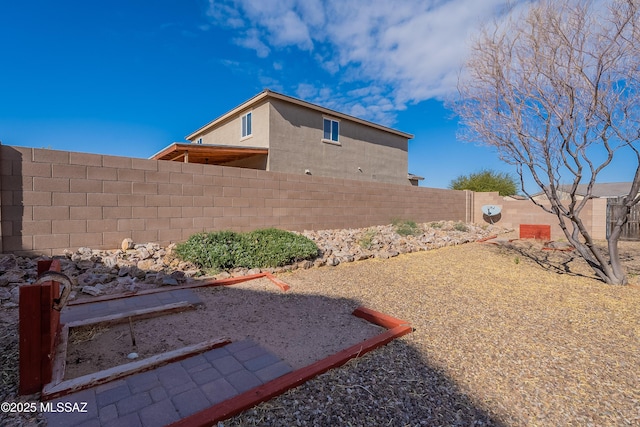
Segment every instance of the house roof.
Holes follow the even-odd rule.
[[[631,188],[632,182],[616,182],[614,183],[597,183],[593,185],[591,198],[610,198],[624,196],[628,194]],[[586,196],[587,188],[588,184],[578,184],[575,195]],[[558,186],[558,190],[567,193],[570,191],[572,186],[569,184],[563,184]],[[534,197],[545,194],[545,193],[541,191],[531,196]]]
[[[159,160],[166,160],[175,161],[186,157],[185,162],[194,163],[221,164],[253,156],[259,154],[268,154],[268,149],[260,147],[241,147],[221,145],[185,143],[173,143],[159,152],[153,155],[150,159]]]
[[[592,197],[599,198],[604,198],[624,196],[628,194],[631,188],[632,182],[618,182],[614,183],[595,183],[592,190]],[[576,191],[576,194],[584,196],[587,191],[587,184],[579,184]],[[570,191],[571,185],[561,185],[560,188],[563,191]]]
[[[305,101],[275,92],[266,88],[265,90],[247,101],[221,116],[212,121],[185,137],[188,140],[193,140],[219,124],[245,110],[269,98],[277,99],[318,111],[324,114],[351,121],[397,135],[409,139],[413,139],[413,135],[352,116],[333,110]]]

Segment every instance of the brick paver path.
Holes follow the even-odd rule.
[[[62,310],[60,320],[63,324],[75,321],[106,316],[116,314],[129,312],[137,310],[157,307],[172,303],[184,301],[195,305],[203,303],[194,291],[190,289],[177,289],[169,291],[153,293],[84,304],[68,305]]]
[[[79,409],[86,403],[86,413],[45,412],[49,427],[128,426],[161,427],[189,416],[292,371],[291,366],[250,339],[246,339],[142,373],[52,400],[53,407],[59,407],[61,402],[72,408],[76,402]]]
[[[72,394],[50,401],[51,408],[64,410],[44,412],[49,427],[85,427],[102,426],[107,427],[124,426],[161,427],[194,414],[292,371],[291,366],[253,341],[246,339],[141,373]],[[67,306],[61,313],[61,322],[66,323],[139,310],[185,301],[195,305],[202,303],[196,293],[189,289],[174,290],[90,303]],[[65,408],[70,408],[75,412],[65,412]]]

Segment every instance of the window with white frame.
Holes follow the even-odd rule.
[[[247,137],[252,135],[252,113],[250,112],[244,115],[243,115],[241,120],[242,122],[241,138]]]
[[[324,118],[323,123],[323,140],[330,142],[339,143],[339,121],[328,118]]]

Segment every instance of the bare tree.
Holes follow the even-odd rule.
[[[461,118],[464,139],[482,142],[496,148],[502,160],[516,166],[523,192],[531,198],[525,187],[525,179],[532,178],[549,202],[532,201],[543,209],[557,217],[566,237],[602,280],[611,284],[627,284],[627,278],[619,259],[618,242],[631,208],[640,201],[640,153],[638,143],[640,135],[640,0],[612,0],[599,2],[563,0],[544,0],[528,5],[527,10],[509,18],[484,30],[472,45],[472,53],[459,82],[459,98],[451,105]],[[622,205],[615,213],[615,222],[608,238],[608,255],[596,246],[581,217],[600,172],[609,165],[614,165],[616,156],[631,156],[637,164],[629,193],[622,200]],[[579,184],[586,184],[586,197],[582,198],[576,194]]]

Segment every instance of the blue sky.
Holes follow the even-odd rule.
[[[456,79],[467,50],[469,38],[481,23],[493,18],[505,0],[406,0],[395,2],[373,2],[362,0],[238,0],[234,1],[178,0],[46,1],[38,0],[29,2],[3,2],[0,8],[0,139],[2,144],[147,158],[173,142],[184,141],[184,136],[267,88],[414,134],[409,146],[409,172],[426,177],[421,185],[444,188],[457,176],[486,168],[512,173],[515,169],[499,161],[493,150],[456,140],[457,123],[441,100],[455,90]],[[604,178],[610,181],[631,179],[619,171]]]

